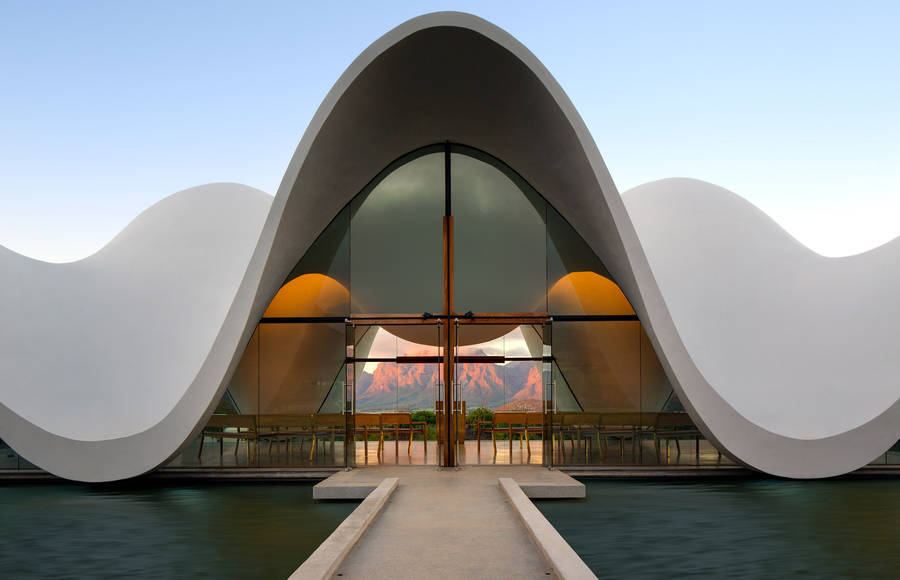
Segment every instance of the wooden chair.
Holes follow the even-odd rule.
[[[368,458],[368,450],[369,434],[378,434],[378,443],[377,454],[380,455],[383,447],[383,438],[380,415],[373,413],[357,413],[354,417],[355,426],[354,433],[354,437],[361,435],[363,436],[364,448],[366,456]]]
[[[304,439],[315,439],[315,423],[313,414],[271,414],[259,416],[259,439],[264,439],[269,441],[268,452],[271,456],[273,444],[285,442],[285,447],[288,458],[292,457],[293,449],[293,440],[300,439],[300,448],[302,452]],[[313,455],[310,451],[310,462]]]
[[[310,452],[310,459],[311,461],[315,450],[318,438],[329,438],[331,453],[334,454],[335,439],[337,435],[345,434],[346,428],[346,418],[344,414],[340,413],[334,413],[330,414],[317,414],[313,416],[314,425],[313,430],[312,448]],[[343,440],[346,442],[346,435]]]
[[[526,412],[525,416],[526,420],[524,434],[527,451],[530,456],[531,452],[529,434],[541,434],[542,441],[544,436],[544,421],[545,415],[541,412]]]
[[[404,434],[408,434],[408,455],[411,455],[411,445],[414,433],[419,432],[423,433],[423,439],[427,439],[427,423],[423,421],[412,421],[412,414],[409,412],[380,413],[381,437],[382,444],[381,449],[383,453],[383,440],[385,434],[393,434],[395,445],[395,453],[399,453],[399,444],[400,436]]]
[[[198,460],[202,458],[203,445],[206,438],[219,439],[220,462],[224,452],[224,442],[226,438],[235,440],[234,454],[236,458],[240,441],[247,441],[247,462],[251,463],[251,447],[257,441],[258,433],[256,415],[237,415],[215,414],[210,417],[205,428],[201,431],[198,455]]]
[[[568,437],[571,441],[572,453],[574,457],[576,445],[580,447],[582,442],[586,440],[585,449],[585,459],[590,457],[590,440],[592,436],[596,439],[598,448],[602,459],[604,455],[604,450],[600,443],[601,418],[599,413],[557,413],[553,414],[552,441],[558,449],[558,455],[565,457],[565,441]]]
[[[665,442],[667,464],[669,459],[669,442],[674,439],[676,447],[677,455],[681,455],[680,438],[691,438],[695,440],[695,455],[699,463],[699,449],[701,434],[688,414],[684,412],[658,412],[651,428],[657,458],[657,462],[661,462],[661,440]]]
[[[522,450],[523,438],[527,432],[528,412],[494,412],[492,421],[479,421],[477,427],[477,448],[480,453],[481,432],[490,432],[491,436],[494,455],[497,451],[496,440],[496,432],[507,433],[509,440],[509,451],[512,453],[513,434],[520,434],[520,451]]]
[[[632,455],[634,455],[638,439],[639,431],[642,425],[641,413],[638,411],[626,411],[624,412],[618,412],[600,413],[599,430],[598,435],[604,442],[608,451],[608,443],[609,439],[618,439],[620,444],[620,460],[623,464],[625,460],[625,446],[626,440],[630,438],[632,441]]]

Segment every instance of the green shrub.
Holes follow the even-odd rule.
[[[491,421],[493,418],[493,412],[487,408],[481,407],[476,407],[469,412],[466,419],[467,425],[474,429],[480,421]]]
[[[429,410],[420,410],[412,413],[412,421],[418,422],[423,421],[430,425],[434,425],[436,422],[436,416],[434,412]]]

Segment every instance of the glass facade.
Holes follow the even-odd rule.
[[[491,163],[491,158],[477,151],[454,147],[451,156],[451,194],[454,223],[454,289],[456,310],[460,312],[492,313],[497,312],[547,313],[546,226],[546,203],[523,180],[503,165]]]
[[[882,465],[900,465],[900,440],[884,453],[875,458],[869,465],[875,466]]]
[[[169,467],[299,467],[344,465],[346,423],[345,404],[346,366],[346,331],[344,323],[314,323],[302,324],[261,322],[253,335],[223,398],[200,436],[182,453],[169,463]]]
[[[704,439],[679,402],[640,322],[627,320],[553,322],[553,399],[555,406],[553,414],[554,464],[638,465],[718,465],[731,463]]]
[[[15,452],[6,442],[0,439],[0,470],[32,470],[40,469]]]
[[[250,341],[222,401],[203,433],[172,465],[193,466],[327,466],[418,463],[527,463],[569,465],[722,463],[723,459],[702,437],[679,404],[635,312],[598,257],[564,219],[512,169],[482,151],[450,144],[427,147],[398,159],[368,184],[317,238],[271,302]]]
[[[352,288],[352,313],[357,314],[385,314],[439,312],[442,308],[442,218],[444,214],[444,153],[430,148],[411,155],[394,164],[351,202],[351,229],[350,257]]]

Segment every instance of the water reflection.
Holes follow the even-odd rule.
[[[0,519],[4,541],[0,542],[0,578],[111,578],[126,577],[183,578],[206,577],[233,578],[286,578],[353,509],[357,503],[314,503],[309,485],[293,483],[285,486],[272,484],[121,488],[68,485],[10,486],[0,487]]]
[[[665,574],[683,577],[895,577],[900,569],[900,553],[896,548],[900,540],[900,482],[893,480],[790,481],[778,480],[738,480],[711,482],[586,482],[588,500],[537,502],[540,509],[600,578],[657,578]]]

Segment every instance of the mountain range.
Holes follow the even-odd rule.
[[[542,397],[541,363],[532,361],[512,361],[505,364],[489,363],[458,363],[458,380],[461,386],[461,396],[469,410],[479,406],[494,409],[501,407],[532,410],[540,410]],[[432,363],[407,363],[401,364],[380,362],[372,373],[361,372],[357,381],[357,410],[362,412],[395,409],[413,410],[434,408],[436,386],[440,377],[440,365]]]

